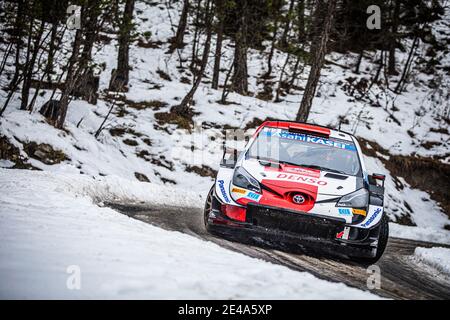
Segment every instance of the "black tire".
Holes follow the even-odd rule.
[[[207,197],[205,204],[204,211],[204,224],[207,231],[210,232],[210,227],[208,222],[209,214],[212,209],[212,205],[214,189],[214,185],[213,185],[210,190]]]
[[[375,257],[371,258],[353,258],[353,260],[366,265],[370,265],[376,263],[382,256],[384,252],[388,242],[389,234],[389,221],[386,215],[382,218],[381,222],[379,234],[377,251]]]

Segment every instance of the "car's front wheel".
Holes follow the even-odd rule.
[[[386,248],[388,242],[389,232],[389,221],[386,215],[382,218],[381,222],[378,239],[378,244],[376,254],[373,258],[354,258],[355,261],[368,265],[376,263],[381,257],[383,254]]]
[[[207,196],[207,197],[204,208],[204,221],[205,227],[207,231],[210,231],[210,229],[208,221],[210,213],[213,207],[213,201],[214,185],[213,185],[210,190]]]

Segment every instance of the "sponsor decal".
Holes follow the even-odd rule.
[[[232,190],[233,193],[245,194],[248,192],[244,189],[242,189],[234,187]]]
[[[265,167],[264,169],[265,171],[269,171],[284,172],[297,174],[310,177],[319,178],[320,176],[320,170],[316,170],[308,169],[300,167],[283,164],[282,163],[281,168],[282,169],[271,167]]]
[[[290,132],[285,130],[272,128],[264,128],[264,132],[268,137],[276,136],[280,138],[305,142],[324,145],[341,149],[356,151],[355,144],[338,141],[332,140],[326,138],[318,137],[300,133]]]
[[[259,201],[259,200],[261,196],[262,195],[253,192],[249,192],[247,195],[247,198],[257,201]]]
[[[375,220],[375,218],[381,213],[382,209],[381,208],[377,208],[369,219],[363,224],[360,226],[367,227]]]
[[[225,201],[228,203],[230,202],[229,198],[228,197],[224,186],[224,182],[223,180],[219,180],[218,182],[219,184],[219,188]]]
[[[344,227],[344,230],[336,234],[336,238],[339,239],[341,239],[348,240],[350,231],[350,227]]]
[[[277,179],[283,179],[296,181],[303,182],[311,184],[316,184],[322,186],[328,185],[327,184],[327,182],[322,180],[318,180],[314,178],[310,177],[305,177],[300,175],[292,174],[287,174],[281,173],[276,176]]]
[[[239,198],[246,198],[255,201],[259,201],[262,195],[248,190],[236,187],[233,187],[231,191],[235,197]]]
[[[366,216],[366,214],[367,214],[365,210],[359,209],[354,209],[353,207],[352,212],[354,214],[359,215]]]
[[[320,177],[320,171],[316,171],[308,170],[303,168],[293,167],[283,167],[284,171],[292,173],[294,173],[307,176],[318,178]]]
[[[351,213],[350,209],[346,208],[339,208],[338,210],[339,214],[344,215],[351,215]]]

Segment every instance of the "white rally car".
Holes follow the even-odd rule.
[[[221,235],[249,235],[256,238],[299,244],[303,247],[324,249],[366,263],[373,263],[380,258],[387,244],[388,236],[388,220],[383,211],[384,185],[384,176],[379,174],[370,175],[366,172],[360,147],[354,136],[344,132],[310,124],[285,121],[266,121],[256,130],[243,152],[225,152],[215,183],[208,196],[204,212],[205,225],[208,231]]]

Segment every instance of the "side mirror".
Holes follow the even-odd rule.
[[[378,185],[377,182],[377,181],[381,181],[381,185],[384,189],[384,184],[386,176],[382,174],[373,173],[373,174],[369,176],[369,181],[371,184]]]
[[[226,148],[224,151],[223,157],[221,162],[220,165],[222,167],[230,168],[234,168],[236,164],[238,158],[239,152],[237,149]]]

